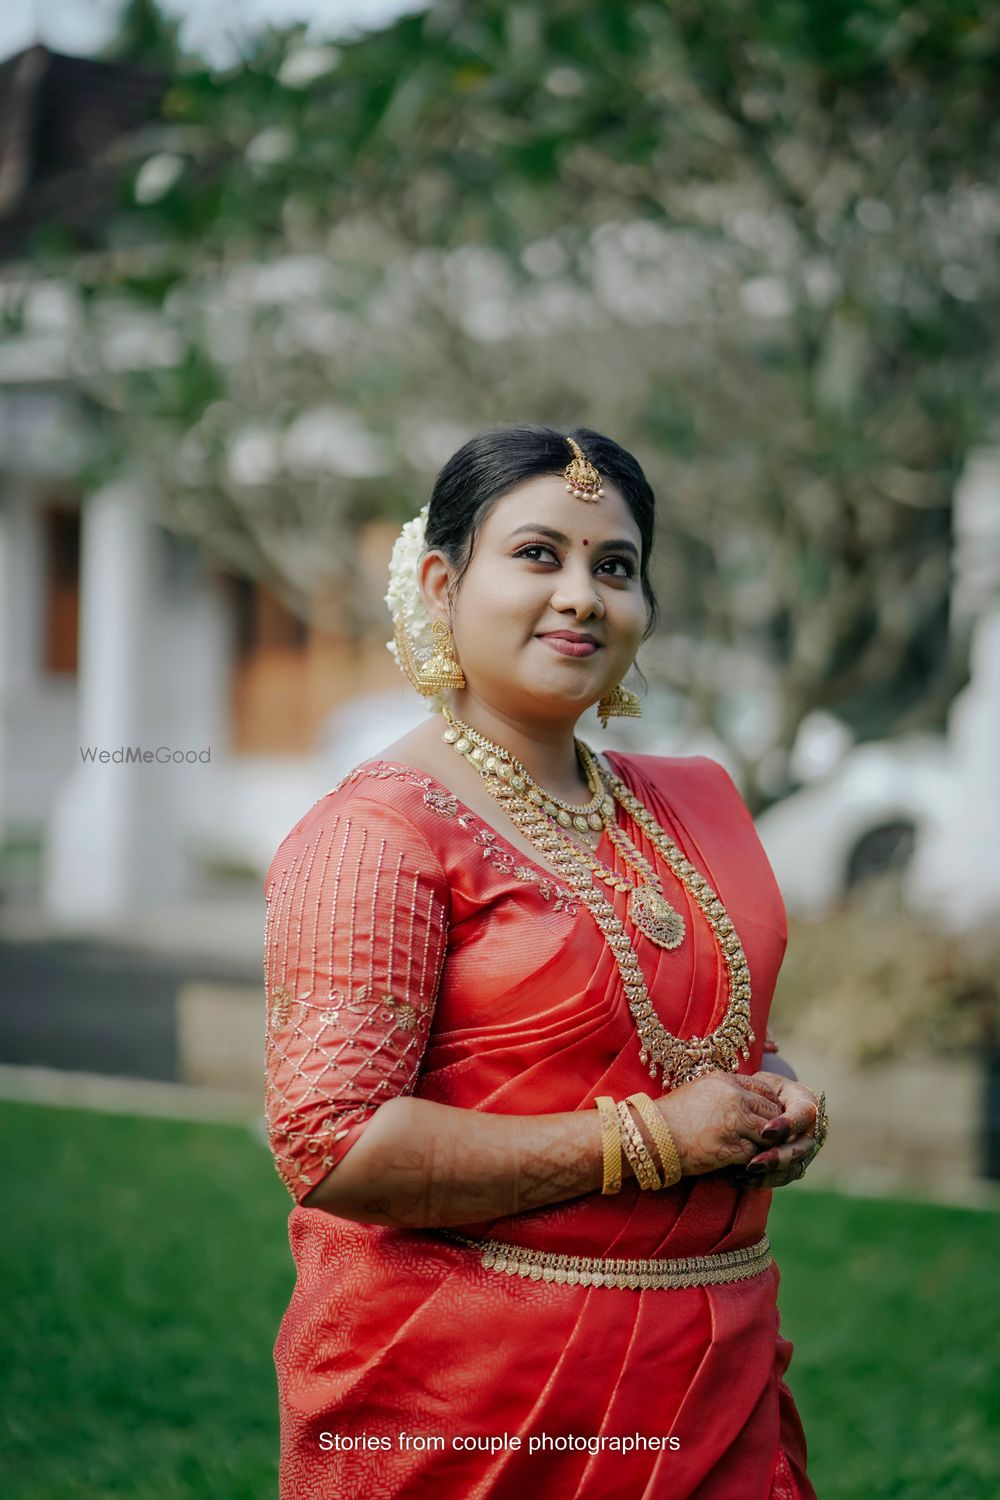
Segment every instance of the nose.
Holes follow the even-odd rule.
[[[602,619],[606,612],[604,602],[595,586],[593,578],[586,564],[582,563],[577,567],[565,565],[557,576],[558,581],[551,600],[553,608],[560,613],[572,612],[578,620]]]

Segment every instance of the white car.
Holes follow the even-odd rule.
[[[943,833],[958,804],[957,777],[947,741],[943,736],[916,735],[903,739],[862,744],[848,750],[822,778],[794,792],[761,814],[755,823],[790,912],[806,916],[821,916],[864,877],[893,870],[901,873],[906,891],[906,874],[924,841],[935,840]]]

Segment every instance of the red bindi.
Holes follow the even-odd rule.
[[[588,539],[585,538],[581,540],[583,545],[588,545]]]

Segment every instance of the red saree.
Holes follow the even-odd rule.
[[[802,1430],[783,1377],[792,1349],[778,1331],[776,1266],[732,1284],[666,1290],[553,1284],[486,1269],[477,1252],[436,1233],[356,1224],[301,1205],[301,1199],[352,1146],[381,1101],[403,1092],[465,1108],[522,1115],[592,1108],[597,1094],[659,1093],[638,1060],[639,1043],[611,953],[592,918],[550,872],[533,863],[432,778],[395,762],[373,761],[359,767],[306,814],[281,845],[267,876],[267,1121],[277,1169],[296,1202],[288,1225],[298,1279],[274,1346],[280,1403],[282,1500],[443,1496],[447,1500],[519,1500],[534,1494],[594,1500],[811,1500]],[[786,939],[784,907],[748,813],[728,775],[710,759],[609,756],[614,768],[719,893],[742,941],[752,976],[755,1042],[746,1072],[759,1069],[768,1010]],[[715,1174],[649,1194],[629,1179],[615,1197],[593,1194],[461,1231],[551,1251],[614,1257],[689,1257],[751,1246],[764,1234],[771,1193],[746,1193]],[[710,1032],[726,1008],[725,972],[707,922],[636,825],[628,828],[688,924],[684,944],[669,953],[628,928],[661,1020],[680,1036]],[[605,834],[599,856],[619,860]]]

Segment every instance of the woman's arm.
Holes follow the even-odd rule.
[[[493,1114],[402,1095],[381,1105],[343,1159],[300,1201],[352,1221],[409,1228],[428,1228],[484,1222],[601,1190],[603,1179],[603,1157],[600,1118],[596,1109],[525,1116]],[[696,1175],[747,1162],[768,1139],[763,1130],[782,1112],[779,1105],[730,1074],[712,1073],[655,1101],[674,1137],[684,1174]],[[656,1160],[658,1155],[639,1116],[634,1116]],[[631,1171],[625,1156],[622,1173]]]
[[[486,1113],[411,1097],[397,1097],[380,1106],[345,1157],[302,1201],[303,1207],[318,1208],[357,1222],[413,1228],[468,1224],[503,1217],[601,1189],[603,1178],[601,1124],[597,1109],[525,1116]]]

